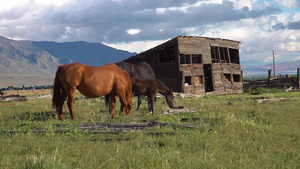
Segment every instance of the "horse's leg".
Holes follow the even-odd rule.
[[[148,111],[152,111],[152,108],[151,97],[148,97],[147,95],[148,103]]]
[[[134,96],[134,92],[132,93],[127,93],[127,107],[126,111],[127,115],[129,115],[131,111],[132,107],[132,99]]]
[[[114,95],[110,95],[111,104],[112,108],[112,112],[111,115],[112,113],[112,118],[116,118],[115,112],[116,104],[116,96]]]
[[[74,97],[76,89],[77,88],[71,88],[69,92],[68,97],[67,104],[69,109],[70,115],[73,120],[77,120],[76,119],[74,115],[73,108]]]
[[[126,93],[125,93],[121,96],[119,95],[121,103],[122,113],[123,116],[127,114],[127,108],[128,102],[126,97]]]
[[[136,110],[138,110],[140,106],[142,99],[141,95],[138,95],[138,105]]]
[[[105,103],[107,107],[108,105],[109,110],[109,114],[113,113],[112,112],[112,109],[111,100],[109,95],[105,95]]]
[[[150,98],[151,105],[152,115],[153,117],[155,114],[155,94],[153,95],[154,94],[150,95],[148,96],[150,97],[146,96],[149,98]]]
[[[121,103],[120,108],[119,116],[120,115],[121,115],[123,109],[123,105],[121,99],[119,99],[120,103]]]

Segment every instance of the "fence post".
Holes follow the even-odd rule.
[[[271,75],[272,69],[269,69],[268,72],[268,77],[267,84],[267,88],[271,88]]]
[[[297,89],[300,89],[300,79],[299,72],[300,68],[297,68]]]

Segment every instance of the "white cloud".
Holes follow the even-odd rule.
[[[298,6],[298,4],[297,0],[273,0],[278,3],[278,6],[288,9],[294,8]]]
[[[70,2],[70,0],[35,0],[35,3],[39,5],[51,5],[60,6],[66,4]]]
[[[110,46],[117,49],[126,50],[126,51],[139,53],[150,49],[169,40],[170,39],[165,39],[167,40],[163,40],[145,41],[137,41],[126,43],[125,42],[119,43],[111,43],[101,42],[104,44],[108,46]]]
[[[55,6],[60,6],[68,3],[72,0],[1,0],[0,11],[8,11],[14,8],[27,7],[38,5],[40,8],[44,8],[42,7],[52,5]]]
[[[0,35],[16,39],[24,39],[40,41],[44,40],[51,41],[76,41],[101,42],[120,49],[127,50],[131,52],[141,52],[149,49],[179,35],[188,36],[205,36],[236,40],[241,42],[240,54],[242,63],[259,63],[263,62],[273,49],[282,53],[277,57],[284,56],[290,59],[300,55],[299,43],[300,41],[300,29],[298,25],[300,18],[300,13],[297,9],[290,13],[289,10],[280,10],[283,8],[288,9],[300,6],[296,0],[200,0],[184,0],[180,1],[176,0],[161,1],[143,0],[90,0],[86,1],[76,0],[14,0],[6,1],[2,0],[0,8]],[[293,22],[293,29],[289,27]]]
[[[289,42],[285,43],[280,43],[278,46],[279,48],[280,49],[278,50],[291,52],[300,51],[300,42]]]
[[[248,7],[251,11],[253,7],[252,3],[253,4],[253,2],[252,2],[253,0],[229,0],[234,3],[235,10],[236,9],[241,9],[245,7]],[[254,2],[257,1],[255,0],[254,0]]]
[[[139,33],[142,31],[139,29],[130,29],[126,30],[127,33],[131,35],[134,35]]]
[[[205,0],[201,1],[197,1],[196,3],[189,4],[185,3],[181,6],[175,7],[174,6],[161,8],[157,8],[156,11],[157,14],[163,14],[167,12],[168,11],[178,11],[183,13],[187,13],[189,8],[191,8],[198,7],[202,5],[215,4],[221,4],[222,2],[222,0]]]
[[[0,8],[0,12],[3,11],[7,11],[11,9],[11,8],[23,6],[27,4],[28,4],[28,0],[13,0],[5,1],[7,0],[2,0],[1,3]]]
[[[267,56],[263,61],[264,63],[268,63],[273,62],[273,56],[271,55],[269,56]]]

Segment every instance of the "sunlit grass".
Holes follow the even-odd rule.
[[[143,100],[140,110],[136,111],[137,98],[134,98],[132,113],[128,116],[119,116],[119,102],[117,106],[117,119],[112,119],[105,105],[103,98],[93,99],[87,99],[76,93],[76,99],[74,106],[76,121],[71,121],[66,103],[63,110],[66,121],[59,121],[51,105],[51,98],[37,99],[30,99],[25,102],[0,102],[0,109],[0,142],[0,168],[300,168],[300,162],[300,121],[298,93],[268,92],[260,95],[240,94],[213,96],[209,96],[197,98],[176,98],[176,105],[183,105],[186,109],[195,110],[195,112],[165,115],[161,112],[168,107],[164,98],[157,98],[156,107],[156,116],[152,116],[147,107],[147,100]],[[169,124],[167,125],[141,130],[126,129],[118,134],[92,134],[76,127],[80,124],[101,122],[124,123],[146,123],[152,120]],[[283,101],[258,103],[257,98],[287,98]],[[62,125],[66,126],[69,132],[61,133],[55,132]],[[199,126],[197,128],[188,128],[179,124]],[[152,135],[153,132],[167,133],[164,135]],[[32,133],[36,130],[44,130],[40,133]],[[108,128],[103,131],[113,131]]]

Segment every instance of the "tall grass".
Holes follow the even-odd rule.
[[[105,106],[103,98],[93,99],[84,99],[80,94],[76,95],[77,99],[74,104],[75,115],[78,121],[72,121],[69,116],[67,106],[64,106],[64,116],[66,120],[62,122],[57,120],[49,98],[30,100],[23,102],[0,102],[0,143],[0,168],[173,168],[281,168],[300,168],[300,162],[300,121],[298,93],[269,92],[257,96],[246,93],[233,95],[208,96],[200,98],[176,98],[176,105],[183,105],[188,109],[194,110],[197,112],[183,113],[172,115],[164,115],[160,112],[168,107],[164,98],[158,98],[156,104],[156,116],[152,117],[151,113],[147,110],[146,100],[143,101],[139,111],[135,110],[137,101],[135,97],[133,101],[134,107],[130,116],[121,116],[117,114],[117,119],[111,119]],[[107,122],[141,123],[145,120],[153,120],[168,123],[169,125],[138,131],[129,129],[118,134],[93,134],[79,129],[76,125],[84,123]],[[257,99],[262,97],[267,98],[286,98],[286,100],[278,102],[268,102],[258,103]],[[55,133],[58,125],[67,125],[71,130],[67,133]],[[198,126],[198,128],[188,128],[177,124],[182,124]],[[152,135],[148,132],[156,132],[167,133],[164,135]],[[43,133],[32,133],[33,130],[46,129]]]

